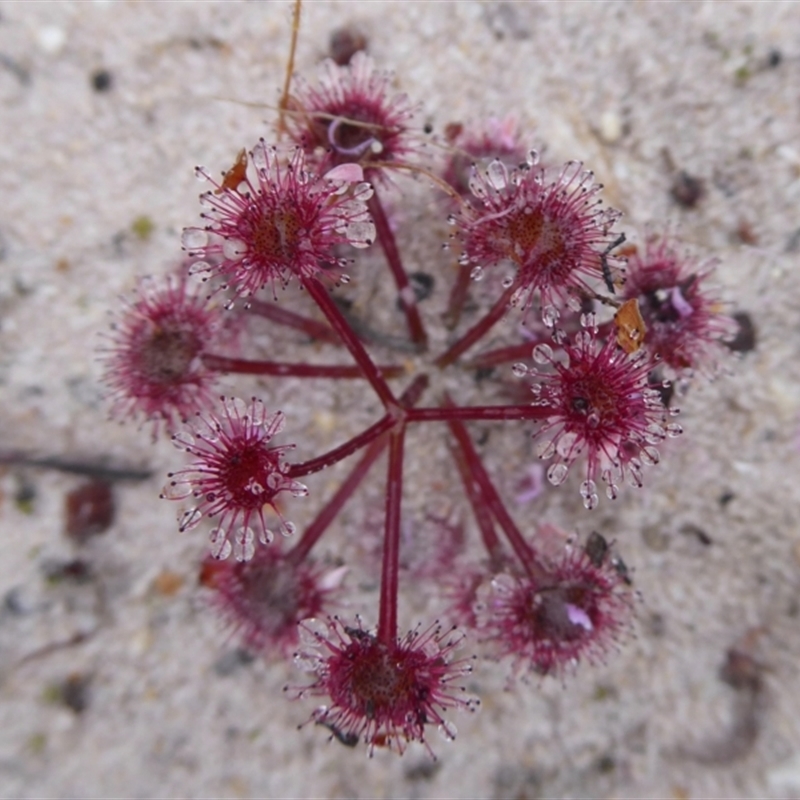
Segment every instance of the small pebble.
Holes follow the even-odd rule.
[[[185,581],[180,574],[168,570],[164,570],[157,575],[153,583],[153,587],[154,591],[163,596],[168,597],[174,596],[180,589]]]
[[[329,52],[331,57],[337,65],[342,66],[348,65],[356,52],[362,51],[366,50],[367,44],[366,36],[358,29],[352,26],[344,26],[333,31],[330,37],[329,46]]]
[[[24,478],[20,478],[14,497],[15,504],[20,512],[29,515],[33,513],[34,509],[34,503],[37,495],[35,487]]]
[[[131,638],[129,644],[129,651],[132,657],[139,657],[149,650],[152,645],[153,637],[149,628],[140,628]]]
[[[42,605],[30,589],[22,586],[14,586],[7,591],[3,598],[2,605],[2,611],[17,616],[23,616],[37,612],[42,608]]]
[[[91,480],[66,495],[64,511],[65,517],[64,531],[66,536],[79,544],[85,543],[90,538],[106,531],[113,522],[115,512],[113,494],[110,484],[104,481]]]
[[[600,119],[600,135],[604,142],[608,144],[613,144],[619,141],[623,133],[622,121],[619,115],[615,111],[607,110],[602,115]]]
[[[770,790],[777,794],[786,796],[800,791],[800,752],[796,752],[791,758],[785,760],[768,770],[766,774],[767,785]]]
[[[242,648],[237,648],[223,653],[217,660],[214,665],[214,672],[221,677],[226,677],[232,674],[241,668],[248,665],[254,661],[255,657],[248,651]]]
[[[425,301],[432,294],[435,284],[435,280],[433,276],[427,273],[420,271],[409,274],[409,282],[410,296],[403,298],[412,303]],[[397,299],[397,307],[401,308],[400,298]]]
[[[50,55],[57,55],[62,51],[66,43],[66,32],[62,29],[55,26],[47,26],[40,29],[36,32],[36,40],[37,44],[42,51]]]
[[[659,525],[651,525],[642,529],[642,536],[645,543],[650,549],[656,552],[664,552],[669,548],[671,541],[669,533],[665,531],[663,527]]]

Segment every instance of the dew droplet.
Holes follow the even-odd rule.
[[[525,377],[528,373],[528,367],[523,363],[519,362],[512,365],[512,373],[515,377],[520,378]]]
[[[645,432],[644,437],[645,441],[651,444],[657,444],[663,441],[666,435],[666,432],[663,427],[654,423],[654,424],[649,425]]]
[[[253,556],[255,552],[255,535],[253,531],[250,527],[243,527],[238,529],[234,535],[233,552],[235,560],[240,562],[249,561]]]
[[[353,247],[360,248],[365,248],[371,245],[376,236],[375,227],[372,222],[362,222],[356,221],[351,223],[346,227],[346,232],[348,241]]]
[[[630,485],[636,488],[641,488],[643,485],[643,480],[641,472],[641,468],[631,462],[628,466],[628,470],[627,474]]]
[[[660,455],[657,449],[650,446],[646,446],[641,449],[640,454],[642,462],[650,467],[658,464],[660,460]]]
[[[551,465],[547,471],[547,478],[550,483],[555,486],[561,485],[566,478],[568,471],[567,465],[562,463],[557,463],[552,465]]]
[[[533,360],[537,363],[542,365],[552,363],[553,357],[553,352],[551,347],[546,344],[537,344],[532,351]]]
[[[554,442],[551,440],[549,441],[540,443],[537,447],[537,454],[539,459],[546,460],[555,455],[556,450]]]
[[[280,529],[281,534],[285,537],[293,536],[296,532],[296,526],[293,522],[289,521],[284,521]]]
[[[351,279],[351,277],[347,274],[344,273],[340,275],[338,279],[338,283],[342,285],[346,285],[350,283]]]
[[[439,732],[445,740],[450,741],[456,740],[457,732],[457,727],[452,721],[444,720],[438,727]]]
[[[309,652],[300,651],[293,654],[293,662],[296,668],[305,673],[313,673],[318,670],[322,662],[319,655]],[[293,690],[297,693],[292,696],[296,699],[301,699],[306,696],[306,688],[293,689]]]
[[[584,507],[588,510],[592,510],[596,508],[599,503],[599,499],[598,494],[594,493],[583,497],[583,503]]]
[[[554,305],[547,305],[542,308],[542,320],[546,327],[553,328],[559,317],[559,311]]]
[[[258,170],[267,170],[269,165],[266,147],[262,142],[259,142],[253,149],[250,155],[254,166]]]
[[[233,260],[241,258],[247,251],[247,246],[242,240],[235,238],[230,238],[223,241],[222,250],[225,258]]]
[[[298,636],[302,644],[306,646],[314,649],[318,648],[323,641],[327,639],[330,633],[329,627],[326,621],[315,617],[310,617],[303,620],[298,626]]]
[[[566,302],[567,307],[573,312],[580,313],[582,309],[582,301],[578,296],[574,295],[568,295]]]
[[[262,528],[259,532],[258,537],[259,541],[264,545],[268,545],[272,543],[274,539],[274,534],[271,530],[266,528]]]
[[[618,498],[619,494],[619,487],[613,483],[609,483],[606,489],[606,495],[610,500],[614,500]]]
[[[254,428],[258,427],[265,426],[266,409],[262,401],[254,400],[250,403],[249,412],[251,423]]]
[[[581,314],[580,321],[581,326],[585,328],[595,328],[597,323],[596,313],[592,312]]]
[[[559,455],[568,458],[573,455],[578,439],[578,434],[572,431],[567,431],[559,437],[556,443],[556,449]]]
[[[499,159],[494,159],[489,165],[486,172],[488,182],[492,185],[495,190],[500,191],[506,187],[508,182],[508,175],[506,167]]]
[[[296,481],[292,481],[289,487],[290,494],[295,497],[303,497],[308,495],[308,489],[305,485],[301,483]]]
[[[222,560],[226,559],[230,554],[232,550],[232,546],[227,536],[227,532],[224,529],[217,527],[210,532],[209,537],[210,552],[213,557]]]
[[[484,276],[484,270],[482,266],[477,265],[472,268],[470,272],[470,278],[474,281],[480,281]]]
[[[447,218],[447,224],[453,226],[457,225],[457,219],[455,215],[454,214],[450,214]]]
[[[179,519],[179,530],[182,532],[188,531],[194,529],[200,522],[202,518],[202,512],[196,507],[185,512]]]
[[[503,278],[501,282],[503,288],[507,289],[511,287],[514,283],[515,279],[515,275],[508,275]]]
[[[195,275],[209,273],[211,270],[211,265],[207,262],[202,260],[193,262],[189,267],[187,271],[189,275],[193,276]]]
[[[671,423],[666,426],[666,432],[669,437],[674,438],[682,434],[683,430],[682,426],[676,423]]]
[[[240,419],[244,418],[248,413],[249,407],[246,401],[238,397],[230,397],[225,403],[225,407],[228,415]]]
[[[492,578],[490,585],[493,591],[500,594],[511,594],[515,592],[517,584],[515,579],[511,576],[505,573],[501,573]]]
[[[529,168],[536,166],[539,162],[540,158],[538,151],[536,149],[532,149],[528,151],[525,164],[526,163]]]
[[[164,499],[173,500],[182,500],[192,495],[193,491],[191,485],[187,483],[175,481],[167,481],[162,489],[161,495]]]
[[[205,247],[208,242],[208,235],[206,231],[198,228],[187,228],[183,230],[181,237],[181,244],[185,249],[190,251]]]

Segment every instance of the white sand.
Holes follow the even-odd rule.
[[[53,471],[8,469],[0,475],[1,595],[14,588],[18,611],[0,610],[0,795],[7,797],[800,797],[800,691],[798,421],[800,398],[800,299],[796,274],[800,197],[800,4],[763,2],[645,3],[307,2],[297,68],[311,79],[332,28],[354,19],[368,34],[372,56],[391,70],[439,133],[450,120],[515,111],[552,160],[583,159],[607,185],[607,200],[625,212],[624,231],[669,223],[702,255],[720,258],[719,280],[732,304],[751,313],[759,332],[758,348],[713,385],[695,388],[682,404],[686,434],[647,475],[647,486],[589,515],[575,510],[575,485],[547,497],[548,518],[585,532],[595,527],[616,539],[641,591],[637,637],[599,668],[583,667],[565,688],[550,680],[503,691],[506,667],[480,661],[473,680],[484,708],[459,724],[457,743],[433,742],[441,761],[426,778],[422,748],[398,757],[346,750],[310,726],[296,732],[312,705],[285,701],[280,687],[305,680],[288,665],[256,663],[221,678],[213,666],[233,645],[199,599],[195,586],[203,536],[176,534],[174,506],[156,499],[165,472],[182,461],[167,442],[152,447],[146,433],[107,422],[93,349],[119,294],[130,290],[136,275],[165,272],[180,254],[180,228],[197,220],[195,163],[218,174],[241,148],[268,134],[288,50],[289,2],[0,2],[0,434],[3,446],[153,467],[157,478],[117,487],[118,513],[113,528],[81,551],[101,577],[101,587],[48,588],[41,578],[41,561],[74,553],[61,533],[63,497],[79,480]],[[735,693],[717,677],[727,650],[755,628],[766,688],[753,748],[713,766],[681,754],[709,755],[734,726]],[[336,425],[357,390],[301,389],[293,382],[269,395],[292,419],[328,403]],[[90,705],[81,716],[46,701],[46,688],[73,672],[92,675]],[[708,192],[695,210],[680,210],[670,199],[666,148],[677,167],[704,178]],[[527,443],[494,430],[487,463],[507,491]],[[399,223],[415,240],[412,258],[436,252],[446,227],[427,232],[410,212]],[[186,578],[176,596],[163,597],[151,585],[164,569]],[[36,488],[31,514],[13,500],[23,477]],[[114,75],[110,92],[93,92],[89,75],[100,66]],[[368,517],[373,486],[348,513],[352,525]],[[140,214],[156,223],[146,243],[129,231]],[[83,631],[95,631],[83,643],[26,657]],[[366,587],[355,599],[371,614],[378,595]],[[735,233],[742,223],[751,226],[756,243],[745,245]],[[340,470],[313,484],[322,493],[334,486]],[[701,527],[713,542],[702,546],[686,525]],[[426,196],[424,187],[402,184],[409,197]],[[775,68],[766,64],[773,48],[783,56]],[[254,382],[228,383],[250,393]],[[442,444],[431,455],[446,463]]]

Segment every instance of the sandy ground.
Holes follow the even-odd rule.
[[[62,535],[64,497],[81,479],[55,470],[9,467],[0,472],[0,597],[0,795],[7,797],[800,797],[800,538],[797,531],[800,380],[800,300],[795,269],[800,247],[800,4],[759,2],[414,3],[407,2],[307,2],[296,66],[312,79],[331,31],[345,22],[358,22],[378,63],[397,72],[397,86],[424,105],[418,119],[440,133],[449,121],[514,112],[551,160],[582,159],[597,172],[630,232],[671,224],[698,254],[720,258],[718,279],[732,305],[751,314],[758,332],[757,347],[714,384],[693,388],[683,403],[685,434],[647,477],[647,486],[587,516],[559,491],[529,511],[583,531],[595,527],[616,538],[642,592],[635,637],[603,664],[566,681],[523,682],[505,692],[506,667],[481,660],[471,687],[483,699],[480,714],[459,718],[456,743],[434,742],[440,760],[433,766],[420,748],[402,757],[346,750],[310,726],[296,730],[312,708],[285,700],[280,688],[298,677],[287,664],[243,663],[195,588],[203,537],[176,534],[174,507],[157,499],[164,473],[181,460],[168,443],[151,444],[146,432],[108,422],[94,350],[120,295],[129,291],[137,275],[164,273],[180,255],[180,228],[197,220],[195,163],[219,173],[238,149],[269,133],[287,51],[290,5],[283,2],[0,2],[0,435],[3,449],[152,469],[152,479],[116,485],[117,517],[108,533],[77,549]],[[282,384],[269,402],[301,420],[326,403],[336,427],[353,391]],[[753,703],[718,678],[732,646],[752,646],[763,684]],[[397,223],[421,266],[447,233],[399,211]],[[701,178],[706,193],[693,209],[680,208],[669,193],[677,170]],[[513,486],[520,445],[506,443],[486,456],[502,487]],[[91,564],[95,577],[85,583],[45,580],[52,563],[78,557]],[[70,710],[53,687],[88,679],[84,710]],[[369,489],[347,519],[363,525],[377,494]],[[369,616],[378,594],[366,584],[354,596]],[[426,196],[424,186],[402,183],[397,200]],[[92,76],[104,68],[112,78],[106,91],[93,89]],[[132,229],[143,215],[154,224],[147,238]],[[417,507],[412,462],[408,505]],[[336,486],[336,471],[315,487]]]

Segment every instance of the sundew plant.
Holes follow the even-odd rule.
[[[170,437],[180,454],[161,495],[176,505],[179,530],[197,535],[202,590],[245,648],[259,657],[293,659],[298,670],[285,692],[298,700],[298,723],[310,722],[344,746],[404,751],[410,742],[422,743],[432,755],[431,728],[454,739],[458,712],[479,708],[469,686],[472,670],[505,669],[511,691],[530,692],[543,680],[570,681],[575,671],[612,656],[631,631],[637,598],[634,573],[613,542],[593,529],[592,513],[625,493],[645,491],[650,469],[669,469],[671,439],[684,435],[677,401],[694,384],[716,374],[735,326],[713,286],[713,262],[688,255],[675,230],[627,231],[620,213],[607,204],[588,164],[551,162],[534,136],[511,117],[460,120],[438,133],[421,123],[421,104],[396,90],[393,78],[356,46],[323,64],[319,77],[288,79],[272,127],[231,142],[232,162],[194,171],[205,185],[196,219],[187,219],[172,276],[143,281],[118,313],[103,359],[113,415],[140,421],[143,436]],[[556,490],[583,520],[576,530],[564,530],[537,508]],[[407,205],[410,186],[429,195],[424,213]],[[328,420],[329,445],[317,448],[319,418]],[[311,479],[325,470],[336,476],[331,484]],[[436,609],[412,619],[406,608]],[[298,397],[277,409],[275,395]]]

